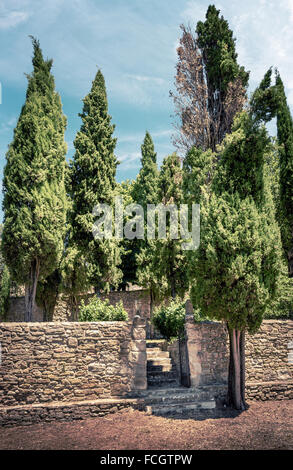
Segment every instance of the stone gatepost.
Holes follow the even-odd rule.
[[[187,300],[185,305],[186,311],[185,324],[185,328],[186,344],[189,360],[190,384],[192,387],[200,385],[200,379],[202,370],[201,365],[201,338],[200,331],[195,328],[194,316],[193,311],[193,307],[191,301]]]
[[[146,322],[138,313],[134,316],[131,329],[131,347],[130,345],[131,352],[129,356],[129,364],[132,369],[133,373],[133,381],[131,387],[132,391],[139,390],[147,390],[147,366],[146,343]]]

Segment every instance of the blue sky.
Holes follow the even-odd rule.
[[[0,107],[0,176],[1,180],[7,146],[12,138],[13,132],[21,107],[24,102],[27,83],[25,74],[31,71],[32,46],[28,35],[33,35],[39,39],[45,57],[54,59],[53,70],[57,90],[61,95],[64,112],[68,119],[66,138],[68,146],[68,157],[72,157],[74,152],[73,144],[74,136],[80,125],[78,115],[82,107],[82,99],[88,92],[98,67],[102,69],[106,82],[110,113],[116,126],[115,134],[118,139],[116,153],[120,162],[117,173],[118,181],[135,177],[140,168],[140,148],[146,129],[153,135],[159,164],[166,155],[174,151],[171,141],[173,105],[168,93],[173,85],[177,57],[176,50],[180,34],[180,23],[190,23],[194,28],[198,20],[203,20],[210,1],[199,0],[88,0],[0,0],[0,31],[1,43],[0,66],[0,79],[2,87],[2,103]],[[222,0],[214,3],[229,22],[237,41],[238,62],[251,71],[250,90],[255,88],[269,66],[278,67],[286,87],[289,103],[293,107],[293,0],[246,0],[245,4],[239,1]]]

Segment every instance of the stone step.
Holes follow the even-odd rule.
[[[195,394],[187,393],[185,394],[181,393],[179,394],[169,394],[158,396],[154,394],[148,396],[144,398],[145,404],[150,405],[154,405],[158,404],[163,405],[179,404],[193,403],[195,404],[199,402],[209,402],[215,400],[206,393],[193,393]]]
[[[169,361],[171,360],[170,356],[168,352],[164,352],[160,351],[160,352],[153,353],[153,351],[151,354],[147,354],[147,361],[152,361],[160,359],[163,361],[163,360],[167,360]]]
[[[147,349],[152,348],[159,348],[161,350],[165,350],[165,349],[167,346],[167,341],[165,340],[156,340],[150,339],[152,340],[146,340],[146,345]]]
[[[156,375],[157,373],[164,372],[173,372],[175,376],[176,375],[176,371],[172,366],[172,364],[154,364],[156,365],[151,365],[147,366],[147,375]]]
[[[173,367],[171,363],[169,364],[152,364],[148,363],[147,366],[147,371],[148,373],[157,372],[165,372],[173,370]]]
[[[155,353],[162,352],[164,351],[159,347],[148,347],[146,351],[147,353],[147,355],[153,352]]]
[[[181,394],[194,394],[197,389],[193,388],[189,388],[181,386],[176,386],[178,387],[171,387],[173,388],[168,387],[164,388],[161,387],[156,389],[155,387],[150,390],[149,389],[145,390],[136,391],[136,396],[139,397],[143,398],[151,396],[164,396],[169,394],[170,395],[183,393]]]
[[[149,358],[147,359],[147,363],[150,363],[150,365],[170,364],[172,364],[171,358],[165,357],[152,357],[154,358]]]
[[[165,359],[170,358],[169,352],[167,351],[155,350],[155,352],[152,348],[151,350],[147,351],[147,360],[150,360],[160,358]]]
[[[174,387],[158,388],[154,387],[150,389],[140,392],[139,396],[145,400],[148,404],[152,402],[157,403],[187,402],[197,401],[201,402],[209,401],[214,399],[216,394],[214,389],[208,386],[199,387],[193,388],[188,388],[181,386]]]
[[[154,378],[152,377],[148,377],[147,381],[148,387],[164,387],[168,386],[172,387],[178,385],[178,383],[177,378],[171,377],[165,377],[157,378],[159,377]]]
[[[148,371],[147,375],[147,379],[152,378],[164,379],[165,378],[176,378],[177,376],[176,371],[175,371],[172,369],[168,371],[156,370],[158,371]]]
[[[146,408],[147,412],[156,415],[168,415],[168,414],[172,415],[176,414],[180,415],[189,414],[193,412],[205,410],[215,410],[216,406],[215,400],[209,400],[207,401],[200,401],[193,403],[183,403],[179,402],[175,403],[169,403],[164,405],[160,404],[154,405],[147,405]]]

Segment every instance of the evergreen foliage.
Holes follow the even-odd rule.
[[[31,321],[33,308],[38,280],[47,276],[55,270],[58,265],[63,249],[63,243],[66,227],[66,217],[67,203],[64,178],[66,163],[65,159],[66,147],[64,140],[64,133],[66,125],[66,119],[62,112],[60,96],[55,90],[54,79],[51,73],[52,60],[44,60],[39,43],[36,39],[32,38],[34,52],[33,61],[33,73],[27,76],[28,84],[25,103],[22,108],[14,133],[13,140],[9,147],[6,157],[7,161],[4,171],[4,199],[3,203],[4,217],[4,224],[2,246],[3,254],[13,280],[18,283],[26,285],[26,320]]]
[[[214,175],[216,164],[216,158],[214,153],[209,149],[206,151],[193,147],[187,154],[183,162],[183,186],[184,202],[190,205],[193,203],[198,204],[200,201],[202,188],[210,184]]]
[[[235,43],[235,39],[227,21],[220,14],[220,10],[216,9],[214,5],[210,5],[207,10],[205,22],[199,21],[196,28],[196,36],[192,33],[191,29],[181,25],[183,33],[177,50],[178,56],[177,73],[175,79],[177,94],[170,92],[174,100],[176,113],[180,119],[179,136],[174,138],[174,142],[177,147],[188,151],[194,146],[206,151],[209,147],[215,152],[217,144],[221,143],[226,134],[230,132],[235,115],[242,110],[246,100],[246,90],[248,85],[249,73],[243,67],[238,64]]]
[[[5,264],[1,273],[0,284],[0,320],[5,320],[8,310],[9,306],[10,292],[10,284],[11,286],[10,278],[10,274],[7,266]]]
[[[239,76],[244,86],[248,85],[249,73],[244,70],[244,67],[238,65],[237,60],[237,55],[235,45],[235,39],[232,31],[229,27],[228,23],[224,18],[219,16],[220,10],[217,10],[214,5],[209,5],[206,15],[206,21],[198,21],[196,30],[198,37],[198,45],[201,50],[205,66],[209,92],[209,101],[213,95],[219,95],[217,99],[224,96],[228,88],[228,84]],[[212,104],[210,100],[209,106]]]
[[[119,289],[125,290],[128,285],[136,283],[136,273],[137,269],[136,256],[139,250],[139,244],[137,239],[130,240],[124,237],[120,244],[121,250],[121,261],[120,268],[122,272],[122,279],[120,284]],[[133,196],[135,181],[127,180],[118,185],[118,195],[122,196],[123,198],[124,207],[134,203]],[[129,215],[124,215],[124,226],[129,219]]]
[[[134,184],[132,195],[134,203],[139,204],[143,207],[146,217],[147,204],[153,204],[157,202],[158,182],[159,173],[157,165],[157,155],[154,148],[154,144],[150,134],[147,130],[141,149],[141,168]]]
[[[181,246],[183,241],[178,234],[178,239],[172,239],[170,232],[170,214],[167,213],[166,222],[166,239],[161,239],[149,240],[145,246],[137,257],[138,267],[138,278],[141,285],[151,284],[154,292],[158,298],[166,295],[170,295],[174,298],[178,295],[184,295],[188,287],[186,256]],[[183,178],[180,159],[175,152],[164,159],[160,172],[158,184],[158,199],[162,204],[167,205],[175,204],[178,209],[183,201],[183,197],[182,182]]]
[[[186,311],[185,310],[185,304],[180,297],[175,297],[177,298],[172,298],[169,304],[162,304],[154,310],[152,318],[152,323],[157,330],[159,331],[161,335],[169,341],[172,341],[173,339],[184,338],[184,331]],[[197,308],[194,311],[194,318],[195,322],[205,321],[206,319]]]
[[[244,331],[254,332],[259,328],[267,307],[276,294],[281,266],[281,254],[280,233],[275,216],[275,207],[270,185],[266,177],[265,166],[265,157],[270,144],[265,128],[255,119],[253,112],[245,111],[235,121],[232,134],[227,135],[220,150],[220,162],[211,184],[202,190],[201,205],[201,241],[199,249],[190,258],[191,300],[207,317],[227,321],[230,340],[230,356],[228,400],[238,409],[243,409],[245,405],[244,390]]]
[[[141,168],[133,187],[132,196],[133,202],[142,206],[144,213],[144,233],[145,237],[143,240],[139,239],[134,239],[132,245],[132,249],[135,256],[135,260],[136,280],[138,284],[150,290],[151,304],[151,310],[153,301],[159,294],[159,281],[154,277],[154,273],[151,272],[153,260],[152,254],[154,245],[153,240],[146,239],[147,209],[147,204],[158,204],[159,173],[157,163],[157,155],[155,151],[153,141],[148,131],[145,135],[143,143],[141,147]]]
[[[279,146],[280,164],[280,211],[279,218],[281,222],[281,230],[283,247],[288,260],[289,276],[293,278],[293,123],[292,118],[285,94],[283,83],[279,74],[276,75],[276,86],[278,90],[279,102],[277,113],[277,133]]]
[[[111,117],[108,113],[108,104],[104,78],[100,70],[98,70],[90,92],[83,100],[83,110],[80,116],[82,120],[81,130],[77,133],[74,144],[76,150],[71,167],[72,186],[71,193],[73,204],[72,228],[73,232],[72,240],[74,245],[79,248],[81,253],[86,259],[89,282],[99,290],[119,283],[122,274],[117,267],[120,262],[119,243],[114,239],[95,240],[92,233],[93,225],[95,218],[92,211],[99,202],[113,206],[116,184],[115,179],[116,169],[118,162],[114,153],[117,138],[113,137],[114,127],[111,123]]]
[[[266,73],[259,87],[252,96],[251,107],[256,121],[262,121],[267,122],[276,116],[277,118],[277,129],[279,162],[279,194],[277,207],[278,219],[281,228],[282,242],[285,255],[288,261],[288,266],[289,276],[293,278],[293,179],[293,125],[292,118],[287,101],[283,83],[279,73],[276,70],[275,85],[271,85],[272,79],[272,67]]]

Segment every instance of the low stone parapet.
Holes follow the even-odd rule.
[[[62,421],[70,421],[104,416],[108,414],[115,413],[123,409],[131,408],[141,410],[145,410],[144,400],[140,399],[122,398],[113,398],[109,399],[104,399],[70,402],[66,403],[58,402],[45,403],[41,404],[15,406],[7,407],[0,407],[0,426],[21,426],[33,424],[41,422]]]

